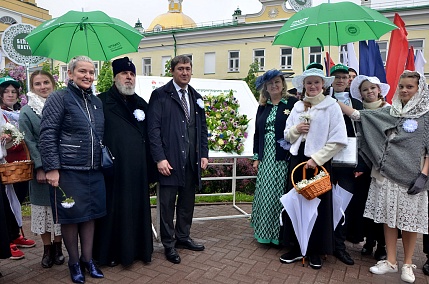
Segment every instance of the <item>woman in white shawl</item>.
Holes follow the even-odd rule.
[[[404,259],[402,269],[401,280],[412,284],[415,280],[413,270],[417,267],[411,263],[418,233],[428,234],[428,210],[427,177],[429,170],[428,154],[429,150],[429,91],[423,75],[417,72],[406,70],[401,76],[397,89],[392,100],[392,106],[375,110],[358,111],[339,103],[344,113],[348,115],[353,119],[359,121],[358,126],[360,137],[359,144],[361,156],[372,166],[372,179],[366,204],[364,216],[372,219],[378,223],[383,223],[387,252],[387,260],[382,260],[370,268],[370,272],[377,274],[383,274],[398,271],[397,262],[397,239],[398,229],[402,230],[402,239],[404,250]]]
[[[304,100],[296,103],[287,120],[284,133],[286,141],[292,144],[290,150],[291,155],[290,168],[292,169],[302,162],[306,162],[305,169],[318,167],[323,165],[330,172],[330,161],[334,155],[347,145],[347,137],[346,128],[341,110],[333,98],[324,96],[323,89],[330,86],[334,78],[325,76],[321,69],[312,68],[293,78],[292,82],[299,92],[304,93]],[[333,223],[332,192],[328,191],[318,197],[321,201],[318,207],[318,215],[309,240],[307,251],[310,266],[314,269],[320,269],[322,265],[320,255],[333,254],[334,239],[333,234],[334,230]],[[290,251],[279,258],[282,263],[291,263],[302,258],[298,243],[289,216],[284,219],[284,244],[290,247]],[[296,171],[293,179],[297,181],[302,180],[301,171]],[[288,190],[294,189],[289,177]],[[308,176],[314,174],[311,169]]]

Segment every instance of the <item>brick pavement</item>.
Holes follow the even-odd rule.
[[[91,279],[87,273],[86,283],[201,283],[205,284],[214,283],[325,283],[379,283],[401,283],[400,272],[387,275],[373,275],[367,270],[376,262],[372,258],[360,256],[361,244],[354,245],[347,242],[348,249],[355,261],[355,265],[348,266],[338,261],[332,256],[328,256],[321,270],[314,270],[307,266],[302,267],[301,263],[287,264],[281,264],[278,259],[284,251],[280,249],[258,244],[253,237],[253,231],[250,226],[247,218],[200,221],[194,221],[192,229],[192,235],[195,240],[203,242],[207,249],[203,252],[196,252],[184,250],[179,250],[182,260],[181,264],[175,265],[165,260],[161,243],[154,242],[154,249],[153,260],[149,265],[138,262],[127,268],[121,266],[113,267],[102,267],[105,279]],[[34,237],[38,244],[35,248],[23,249],[26,255],[25,259],[19,260],[0,260],[0,270],[4,276],[0,279],[0,283],[72,283],[69,277],[68,268],[66,264],[59,266],[55,265],[49,269],[42,268],[40,262],[43,250],[40,237]],[[234,215],[239,213],[229,205],[213,205],[209,206],[196,206],[195,217]],[[422,273],[421,268],[426,259],[422,251],[421,236],[419,236],[414,261],[418,268],[415,272],[416,278],[416,283],[429,283],[429,278]],[[29,218],[25,218],[24,225],[25,231],[30,236],[30,228]],[[250,213],[251,205],[243,205],[242,208]],[[403,254],[400,250],[398,258],[401,267]]]

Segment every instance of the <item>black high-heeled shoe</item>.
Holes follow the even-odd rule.
[[[95,264],[92,259],[90,261],[86,262],[84,262],[81,258],[80,263],[81,261],[81,266],[87,269],[89,273],[92,278],[104,278],[104,274],[102,272]]]
[[[73,283],[84,283],[85,281],[85,277],[82,272],[81,269],[80,262],[73,264],[68,263],[71,279]]]

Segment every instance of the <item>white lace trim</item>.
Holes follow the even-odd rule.
[[[42,97],[31,92],[28,92],[27,94],[28,100],[28,104],[31,109],[38,115],[41,116],[42,112],[42,110],[46,101],[46,98],[42,98]]]

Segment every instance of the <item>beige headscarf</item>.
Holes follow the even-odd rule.
[[[425,81],[425,76],[419,73],[420,77],[418,84],[418,90],[414,96],[409,100],[404,107],[399,96],[399,89],[397,88],[394,95],[392,99],[392,106],[390,112],[392,116],[396,117],[417,118],[423,115],[429,111],[429,92],[428,87]],[[411,71],[405,70],[403,74],[413,72],[415,71]]]

